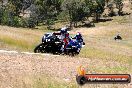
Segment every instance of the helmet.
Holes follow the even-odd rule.
[[[80,36],[81,37],[82,36],[80,32],[79,31],[76,35],[76,36]]]
[[[76,35],[77,40],[78,39],[82,38],[82,36],[80,32],[79,31]]]
[[[63,27],[60,32],[60,33],[64,34],[67,33],[67,27]]]

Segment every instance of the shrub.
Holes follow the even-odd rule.
[[[3,10],[4,9],[0,8],[0,25],[2,21]]]
[[[1,24],[6,25],[10,24],[9,23],[8,11],[3,11],[2,13],[1,20]]]
[[[20,27],[24,27],[25,28],[27,26],[26,21],[24,18],[19,18],[19,25]]]
[[[31,17],[27,19],[26,22],[26,26],[30,28],[34,28],[36,23],[34,19]]]
[[[14,16],[13,18],[12,25],[10,26],[19,27],[21,26],[19,21],[20,21],[21,18],[17,17],[19,16]]]

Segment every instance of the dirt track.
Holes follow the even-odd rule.
[[[128,64],[123,65],[123,64],[116,62],[103,60],[95,59],[94,60],[86,58],[82,58],[76,57],[72,58],[68,56],[61,56],[45,55],[38,55],[18,53],[13,53],[15,52],[10,53],[0,52],[0,88],[11,88],[13,87],[13,83],[22,78],[28,76],[36,75],[40,74],[41,75],[47,75],[55,78],[60,80],[68,82],[75,81],[75,76],[77,72],[76,71],[78,66],[82,65],[86,67],[89,74],[90,73],[97,73],[93,71],[97,68],[99,70],[103,68],[104,69],[108,67],[112,68],[112,67],[116,66],[125,67],[129,67]],[[129,85],[123,85],[119,87],[121,88],[131,88],[132,86],[130,83]],[[97,71],[100,73],[103,73],[99,71]],[[130,72],[126,72],[124,73],[128,73]],[[122,72],[117,72],[120,73]],[[123,86],[125,87],[122,87]]]

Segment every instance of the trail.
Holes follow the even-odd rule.
[[[10,53],[14,54],[19,53],[30,55],[36,55],[49,56],[49,55],[56,56],[60,56],[58,55],[47,54],[45,53],[46,54],[37,53],[25,52],[20,52],[14,51],[4,50],[0,50],[0,53]]]

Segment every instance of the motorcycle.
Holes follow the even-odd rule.
[[[35,47],[34,52],[37,53],[52,53],[54,54],[59,53],[57,54],[61,53],[60,49],[62,45],[62,42],[56,37],[58,36],[56,36],[51,33],[47,33],[43,35],[45,36],[42,37],[42,43]]]
[[[81,43],[83,42],[79,42],[75,39],[71,39],[70,43],[65,47],[67,48],[64,48],[64,51],[61,50],[65,43],[64,42],[60,40],[59,36],[54,33],[46,33],[42,38],[42,43],[41,43],[35,47],[34,52],[37,53],[46,53],[59,54],[63,54],[71,56],[74,56],[79,54],[83,44]]]

